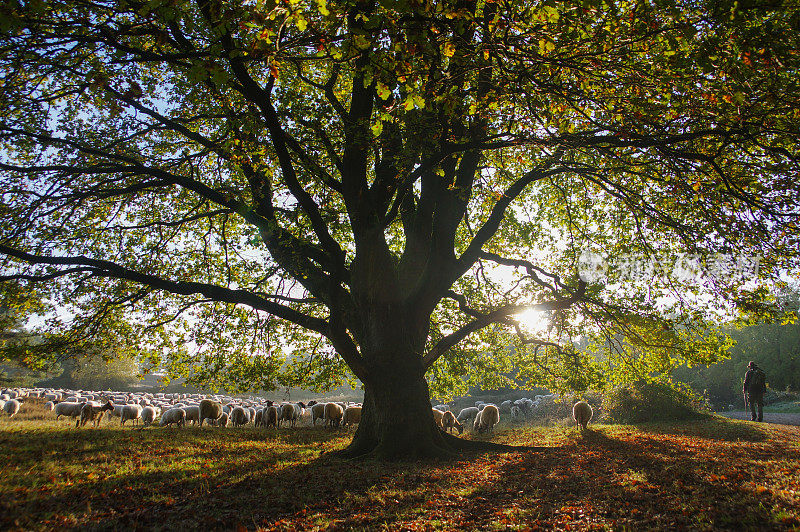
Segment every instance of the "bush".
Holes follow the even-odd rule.
[[[637,423],[651,421],[662,421],[695,419],[703,416],[708,410],[707,401],[693,393],[690,388],[662,383],[640,381],[629,386],[618,388],[608,393],[604,399],[602,404],[607,420],[617,423]]]
[[[794,392],[789,388],[785,391],[779,391],[768,387],[764,397],[764,403],[768,405],[778,403],[799,401],[797,400],[800,399],[800,394]]]

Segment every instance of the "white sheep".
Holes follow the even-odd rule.
[[[432,412],[433,416],[435,422],[439,428],[443,428],[443,423],[444,412],[435,408],[432,408]]]
[[[165,426],[173,424],[176,424],[178,427],[185,426],[186,420],[186,412],[181,408],[173,408],[164,412],[161,417],[160,422],[160,426]]]
[[[232,411],[230,416],[230,420],[236,428],[237,426],[245,425],[250,422],[250,412],[245,408],[241,406],[236,406]]]
[[[457,420],[455,416],[450,410],[444,412],[442,419],[442,428],[449,433],[453,427],[458,430],[459,434],[463,434],[463,425]]]
[[[140,418],[141,418],[142,408],[139,404],[128,404],[123,406],[121,414],[121,424],[123,427],[127,420],[132,420],[133,424],[137,425]]]
[[[60,402],[55,405],[54,410],[55,415],[57,420],[62,416],[68,416],[74,418],[79,416],[84,403],[70,402]]]
[[[331,402],[326,404],[325,409],[325,418],[326,424],[330,424],[331,427],[338,427],[344,414],[344,410],[340,404]]]
[[[157,408],[152,406],[147,406],[142,409],[141,416],[144,428],[152,424],[153,424],[158,414]]]
[[[479,411],[480,411],[478,407],[468,407],[461,410],[457,417],[457,420],[462,423],[466,423],[477,415]]]
[[[317,403],[311,406],[312,425],[315,425],[317,419],[325,420],[325,408],[327,403]]]
[[[593,415],[592,407],[585,401],[577,401],[573,407],[573,418],[576,422],[576,428],[580,428],[586,431],[587,426]]]
[[[221,416],[216,420],[209,420],[209,424],[222,428],[227,427],[229,422],[229,416],[227,413],[223,412]]]
[[[512,420],[517,421],[521,419],[522,417],[522,412],[521,408],[517,405],[513,405],[510,412]]]
[[[449,409],[448,405],[444,404],[437,404],[439,405],[435,405],[433,408],[441,411],[444,412],[448,410],[450,410]]]
[[[15,399],[10,399],[4,403],[3,407],[3,411],[12,419],[19,411],[21,406],[21,402]]]
[[[223,414],[223,405],[219,402],[209,399],[203,399],[200,403],[198,410],[199,425],[202,426],[205,419],[210,419],[214,421],[218,420]]]
[[[493,427],[498,423],[500,418],[499,409],[494,405],[488,404],[476,416],[474,424],[474,428],[477,432],[482,433],[486,431],[493,432]]]
[[[55,403],[52,401],[48,401],[44,404],[44,408],[49,411],[53,411],[55,406]]]
[[[359,424],[361,420],[362,408],[361,406],[348,406],[345,410],[343,415],[342,422],[343,426]]]
[[[199,405],[188,405],[182,408],[186,411],[186,420],[187,422],[191,421],[194,425],[195,424],[199,423],[200,408]]]
[[[278,416],[278,409],[275,405],[271,405],[266,407],[264,416],[262,422],[265,427],[274,426],[277,430]]]
[[[282,415],[278,422],[279,424],[283,421],[290,422],[293,428],[295,426],[297,419],[298,421],[305,410],[305,404],[301,402],[298,403],[292,403],[284,404],[282,410]]]

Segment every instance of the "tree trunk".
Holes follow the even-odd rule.
[[[361,421],[350,445],[342,454],[346,457],[366,457],[387,460],[409,460],[438,457],[453,457],[455,449],[433,419],[427,382],[418,371],[373,371],[369,382],[365,382],[365,395]]]

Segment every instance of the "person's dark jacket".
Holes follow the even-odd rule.
[[[756,366],[757,367],[750,368],[746,371],[743,387],[743,392],[753,394],[761,394],[765,393],[766,389],[765,385],[762,378],[760,385],[756,385],[757,389],[750,389],[755,387],[751,386],[752,383],[755,372],[761,372],[763,375],[763,370]]]

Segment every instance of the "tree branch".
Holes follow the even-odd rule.
[[[577,288],[568,298],[558,298],[550,301],[529,305],[523,305],[513,304],[504,306],[487,313],[482,314],[472,308],[464,312],[477,317],[475,319],[449,335],[443,338],[433,346],[423,358],[423,367],[427,369],[443,354],[471,334],[491,324],[504,322],[506,318],[529,309],[542,310],[555,310],[568,308],[580,300],[584,296],[587,284],[581,280]],[[448,295],[459,301],[460,309],[462,296],[453,293]],[[464,307],[468,308],[464,299]]]
[[[201,294],[210,299],[226,303],[245,304],[259,310],[265,311],[291,322],[327,336],[328,330],[328,322],[322,319],[305,315],[289,307],[275,303],[245,290],[234,290],[211,284],[186,281],[173,281],[151,274],[136,271],[109,261],[80,256],[72,257],[56,257],[30,254],[0,243],[0,252],[34,265],[41,264],[60,266],[79,266],[76,270],[89,271],[94,275],[130,281],[179,295]]]

